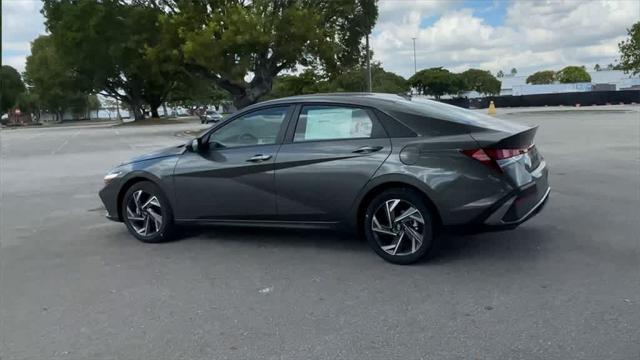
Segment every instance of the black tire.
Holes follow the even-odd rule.
[[[133,184],[126,192],[120,205],[124,222],[127,228],[132,235],[139,240],[146,243],[158,243],[170,241],[174,239],[176,232],[171,205],[159,187],[154,183],[147,181],[142,181]],[[134,228],[133,221],[129,219],[127,211],[127,206],[133,199],[134,193],[141,191],[145,194],[156,197],[160,205],[160,214],[162,218],[162,223],[159,229],[155,229],[154,234],[146,235],[140,233]]]
[[[405,265],[412,264],[433,254],[438,246],[435,236],[434,225],[434,214],[426,204],[423,196],[414,190],[406,188],[393,188],[384,191],[371,200],[367,207],[363,223],[365,236],[370,247],[381,257],[385,260],[391,263]],[[420,245],[416,245],[415,252],[411,247],[411,243],[407,244],[405,237],[401,237],[402,244],[400,241],[395,242],[396,237],[382,233],[373,230],[373,220],[374,214],[384,208],[386,202],[394,199],[401,200],[400,205],[405,206],[410,205],[419,211],[419,219],[423,219],[423,223],[414,220],[406,219],[413,223],[412,228],[422,234],[422,241]],[[395,244],[400,244],[407,250],[405,254],[400,254],[394,255],[388,252],[393,250],[391,249],[384,250],[381,242],[388,239],[391,245],[386,245],[389,247]],[[396,233],[405,233],[402,229],[403,224],[387,225],[389,221],[385,219],[376,219],[383,228],[387,228]],[[398,226],[398,229],[393,229],[394,226]],[[396,249],[401,246],[396,245]]]

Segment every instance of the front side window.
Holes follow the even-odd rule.
[[[351,107],[329,106],[304,106],[300,114],[296,127],[294,138],[294,142],[340,139],[375,138],[384,136],[384,132],[379,124],[371,118],[366,110],[359,108]]]
[[[228,148],[233,147],[259,145],[268,145],[275,144],[283,121],[287,112],[288,107],[274,107],[255,111],[234,120],[212,133],[209,139],[210,143],[217,143],[223,147]]]

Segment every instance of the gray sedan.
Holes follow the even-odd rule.
[[[432,101],[411,101],[395,95],[342,93],[299,96],[262,102],[248,107],[219,123],[189,143],[140,156],[115,167],[105,176],[105,187],[99,192],[110,219],[123,222],[134,237],[144,242],[163,242],[176,236],[176,225],[200,224],[250,226],[275,226],[305,228],[349,228],[364,236],[374,251],[388,262],[410,264],[431,254],[437,249],[440,232],[452,230],[493,230],[512,229],[540,211],[549,196],[548,171],[545,161],[534,144],[536,128],[508,122],[460,108]]]

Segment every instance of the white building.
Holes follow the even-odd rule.
[[[627,74],[619,70],[604,70],[600,71],[588,71],[591,78],[591,83],[563,84],[532,85],[526,84],[527,75],[507,76],[498,79],[501,81],[501,90],[500,95],[524,95],[550,93],[591,91],[594,84],[608,84],[615,85],[615,90],[622,90],[636,86],[640,86],[640,77]]]

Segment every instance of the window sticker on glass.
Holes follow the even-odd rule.
[[[305,122],[304,139],[297,138],[300,140],[311,140],[334,139],[363,138],[370,137],[372,130],[372,123],[366,112],[361,109],[327,107],[318,109],[306,109],[301,118]]]
[[[352,120],[351,122],[352,126],[350,134],[352,138],[370,137],[372,132],[372,123],[366,112],[359,109],[352,112]]]

